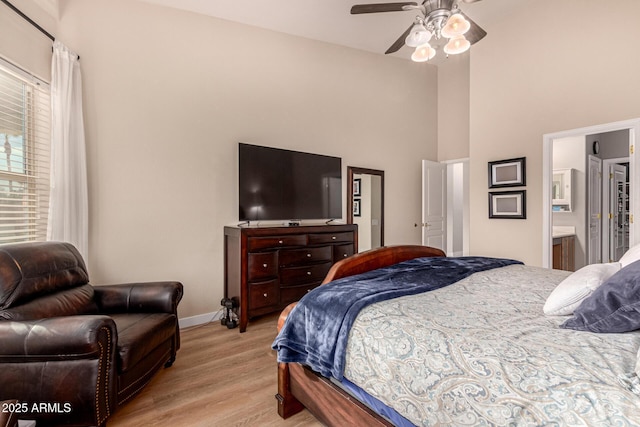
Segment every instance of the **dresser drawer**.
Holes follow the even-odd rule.
[[[326,233],[308,234],[309,244],[322,244],[326,243],[349,242],[353,242],[354,238],[354,234],[351,232],[342,232],[338,233]]]
[[[285,267],[280,269],[280,280],[281,286],[293,286],[303,284],[308,284],[322,281],[331,267],[332,261],[323,263],[305,266]]]
[[[273,306],[277,306],[279,301],[279,288],[277,279],[271,280],[260,282],[256,282],[249,284],[249,303],[252,310]]]
[[[310,264],[325,261],[333,261],[332,246],[324,246],[322,247],[311,247],[299,249],[281,250],[279,257],[279,266],[293,266],[303,264]]]
[[[280,302],[281,306],[285,307],[290,304],[299,300],[307,293],[318,286],[320,284],[316,282],[316,283],[308,285],[293,286],[285,287],[281,288],[280,293]]]
[[[248,280],[253,281],[277,276],[278,270],[277,252],[248,253],[247,265],[248,271]]]
[[[321,284],[334,262],[357,252],[357,224],[341,224],[323,225],[282,226],[224,226],[224,295],[229,298],[238,297],[241,306],[237,309],[239,331],[244,333],[250,320],[266,314],[282,311],[287,305],[300,299],[310,290]]]
[[[280,247],[303,246],[307,244],[307,234],[303,234],[299,235],[288,235],[280,236],[258,237],[248,237],[248,251],[257,251],[263,249],[271,249]]]
[[[337,262],[354,254],[354,244],[342,244],[340,245],[335,245],[333,248],[333,262]]]

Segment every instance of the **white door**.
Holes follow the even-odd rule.
[[[626,166],[618,164],[610,164],[609,211],[609,262],[618,261],[628,248],[628,228],[626,224],[628,191],[626,178],[627,172]]]
[[[602,160],[596,156],[589,155],[588,164],[588,186],[587,190],[588,194],[588,237],[587,248],[588,264],[602,263],[601,239],[602,221],[601,222],[602,215],[601,211],[602,207],[601,201],[602,183]]]
[[[441,249],[446,252],[446,234],[447,230],[446,221],[447,216],[446,203],[446,198],[447,170],[446,165],[440,163],[427,160],[422,160],[422,167],[423,188],[422,213],[422,244]]]

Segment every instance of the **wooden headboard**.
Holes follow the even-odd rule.
[[[428,257],[443,257],[447,255],[441,250],[433,247],[414,245],[400,245],[396,246],[385,246],[353,255],[334,264],[329,271],[322,284],[341,278],[350,276],[385,267],[415,258]]]

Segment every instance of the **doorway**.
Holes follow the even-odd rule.
[[[469,196],[469,159],[458,159],[449,161],[438,162],[423,160],[422,165],[423,182],[422,197],[422,244],[442,249],[450,256],[465,256],[469,254],[469,239],[470,219]]]
[[[582,222],[576,222],[575,235],[582,234],[582,265],[587,264],[589,259],[601,252],[600,262],[607,262],[609,258],[611,231],[607,221],[607,227],[602,227],[604,211],[608,221],[610,210],[602,207],[602,202],[587,203],[588,194],[595,200],[603,200],[606,192],[602,190],[602,184],[591,184],[592,189],[587,188],[589,179],[588,156],[620,160],[627,166],[628,186],[626,200],[628,207],[625,214],[628,220],[620,231],[624,234],[622,240],[626,240],[626,247],[633,246],[636,241],[636,236],[640,236],[633,221],[633,211],[640,198],[640,162],[635,161],[634,149],[637,137],[640,133],[640,119],[617,122],[543,135],[543,267],[551,268],[553,264],[552,258],[553,230],[554,223],[563,222],[562,215],[566,220],[570,215],[557,214],[558,208],[552,200],[554,193],[554,168],[559,169],[554,163],[554,153],[557,141],[568,139],[582,140],[582,156],[574,155],[583,166],[581,171],[572,171],[573,175],[582,176],[574,186],[579,196],[574,196],[573,201],[578,201],[581,196],[583,201],[574,206],[583,206],[583,211],[575,216],[582,218]],[[625,154],[605,154],[606,146],[599,140],[601,135],[621,131],[625,136]],[[600,224],[600,236],[590,249],[588,243],[589,224],[588,205],[597,206],[599,218],[595,225]],[[608,170],[604,171],[608,179]],[[581,266],[576,263],[576,270]],[[603,176],[599,173],[600,181]],[[581,182],[584,188],[580,189]],[[569,212],[575,212],[572,208]]]

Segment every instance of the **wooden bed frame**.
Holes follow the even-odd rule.
[[[328,379],[316,373],[307,367],[297,363],[278,363],[278,393],[276,397],[278,404],[278,412],[281,417],[286,418],[306,408],[319,420],[329,426],[393,426],[389,422],[352,397]],[[436,248],[412,245],[382,247],[354,255],[333,265],[322,284],[344,277],[362,273],[419,257],[436,257],[445,256],[444,252]],[[297,303],[293,303],[284,309],[278,321],[278,330],[280,330],[290,312]]]

